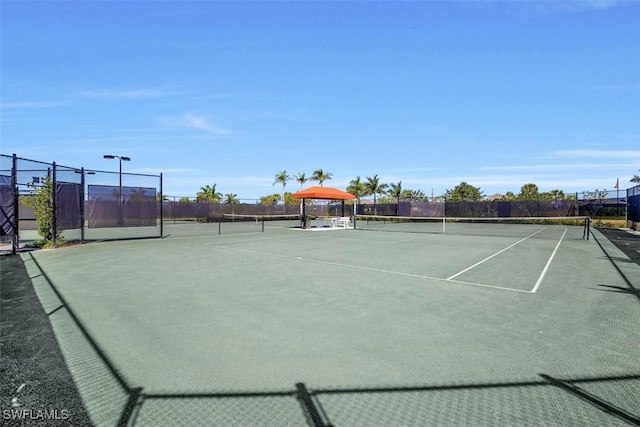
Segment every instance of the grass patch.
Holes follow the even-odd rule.
[[[626,219],[610,218],[592,218],[592,225],[598,227],[626,228]]]
[[[37,249],[51,249],[59,247],[67,246],[69,244],[62,239],[58,239],[55,243],[49,240],[40,240],[31,242],[25,245],[26,248]]]

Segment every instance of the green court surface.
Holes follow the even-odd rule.
[[[133,401],[131,423],[137,425],[513,425],[624,425],[640,421],[640,269],[595,229],[590,240],[582,240],[581,231],[569,226],[553,234],[528,232],[515,236],[390,232],[344,229],[321,232],[282,227],[254,233],[182,237],[98,243],[22,254],[46,313],[66,303],[72,314],[62,309],[49,317],[77,386],[96,424],[114,425],[131,394],[124,393],[103,359],[108,360],[130,388],[142,387],[142,398]],[[321,424],[300,416],[300,404],[286,393],[300,383],[306,384],[317,407],[327,412]],[[74,325],[73,313],[97,345],[93,349]],[[240,393],[229,399],[217,394]]]

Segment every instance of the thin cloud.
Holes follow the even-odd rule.
[[[551,13],[556,12],[578,12],[588,10],[602,11],[622,7],[628,5],[633,4],[635,0],[566,0],[562,1],[554,0],[533,0],[535,1],[520,2],[516,3],[512,2],[505,2],[514,8],[514,4],[532,8],[541,12]]]
[[[489,8],[506,10],[510,13],[544,15],[569,14],[588,12],[594,13],[636,5],[638,0],[524,0],[520,1],[506,0],[459,0],[455,2],[465,8],[472,7],[489,9]]]
[[[614,168],[629,167],[634,167],[634,163],[570,163],[572,164],[563,163],[561,164],[542,164],[528,165],[506,166],[489,166],[479,167],[478,170],[485,171],[510,171],[525,172],[529,171],[533,172],[537,171],[539,172],[552,171],[583,170],[589,169],[590,170],[598,169],[609,170]]]
[[[636,159],[640,158],[640,150],[598,150],[579,149],[575,150],[558,150],[551,153],[554,156],[562,157],[585,158],[596,158],[601,159],[605,158],[628,159]]]
[[[213,122],[211,118],[194,113],[186,113],[181,116],[175,117],[165,117],[158,119],[159,123],[165,126],[177,128],[183,128],[202,131],[219,136],[228,135],[232,133],[232,130],[220,127]]]
[[[578,1],[569,2],[574,4],[576,8],[603,10],[609,9],[632,3],[628,0],[580,0]]]
[[[104,89],[86,90],[81,92],[81,95],[94,98],[115,99],[128,99],[132,100],[156,98],[171,96],[178,94],[177,92],[163,88],[136,88],[132,89]]]
[[[58,101],[25,101],[27,102],[2,103],[1,108],[2,111],[9,110],[34,109],[40,109],[56,107],[64,104]]]

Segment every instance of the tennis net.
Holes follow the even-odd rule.
[[[265,228],[282,227],[286,228],[299,227],[301,224],[301,216],[298,214],[282,214],[260,215],[232,214],[224,214],[220,220],[220,221],[225,227],[225,228],[233,230],[235,225],[238,230],[249,229],[253,228],[256,231],[264,232]]]
[[[555,239],[589,239],[590,217],[515,217],[491,218],[418,217],[356,215],[354,229],[363,230],[413,233],[453,234],[460,235],[515,237],[525,237]]]

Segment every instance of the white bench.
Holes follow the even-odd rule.
[[[338,217],[337,219],[336,217],[335,227],[345,228],[349,228],[351,223],[351,218],[349,217]]]

